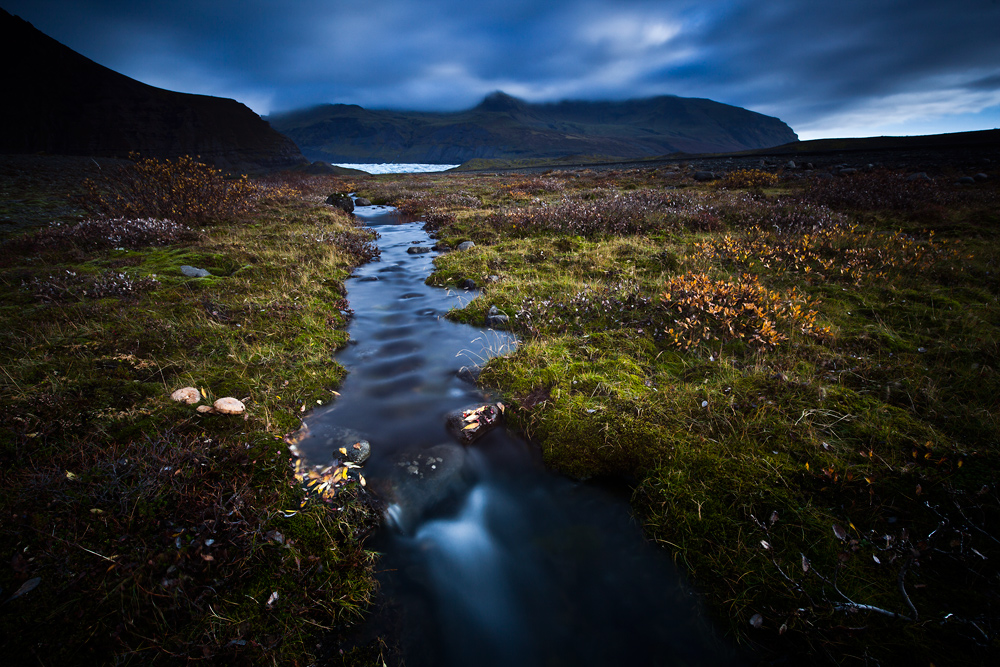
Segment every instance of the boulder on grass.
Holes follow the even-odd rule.
[[[355,206],[354,202],[350,196],[346,194],[336,193],[332,193],[326,200],[326,204],[339,208],[347,213],[353,213]]]

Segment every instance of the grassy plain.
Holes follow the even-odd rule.
[[[480,378],[505,394],[511,423],[540,445],[548,465],[573,477],[626,481],[643,528],[687,573],[725,634],[763,662],[854,664],[981,664],[997,658],[1000,627],[1000,428],[1000,304],[1000,196],[997,178],[963,187],[876,170],[824,180],[745,170],[713,184],[696,183],[686,169],[554,172],[535,176],[456,174],[256,181],[245,193],[252,205],[193,212],[173,224],[126,221],[76,226],[104,201],[81,183],[106,171],[63,164],[57,178],[29,161],[4,164],[0,371],[0,549],[11,566],[0,568],[2,651],[13,662],[300,664],[339,662],[338,641],[372,602],[374,557],[360,541],[377,519],[369,494],[347,485],[331,507],[313,504],[287,518],[303,498],[282,439],[310,406],[331,400],[344,371],[330,356],[346,340],[343,279],[373,255],[368,234],[320,201],[331,191],[351,190],[419,216],[448,244],[474,240],[474,249],[440,256],[432,283],[451,286],[471,277],[483,291],[453,318],[480,323],[492,305],[505,313],[524,342],[513,355],[490,361]],[[247,418],[204,414],[169,399],[171,390],[187,385],[246,402]],[[379,640],[354,654],[359,665],[377,661]],[[209,269],[211,278],[185,278],[182,264]]]
[[[363,186],[365,195],[420,215],[452,246],[471,239],[474,249],[441,256],[431,283],[451,286],[471,277],[483,293],[452,317],[480,324],[491,305],[505,313],[524,342],[513,355],[491,360],[480,379],[505,393],[514,425],[541,446],[547,465],[574,477],[624,479],[633,490],[632,504],[648,536],[666,548],[703,594],[720,628],[760,660],[846,664],[980,664],[998,657],[1000,534],[1000,349],[1000,204],[996,178],[970,186],[953,186],[954,175],[932,182],[877,168],[828,180],[744,169],[710,185],[694,183],[687,170],[649,169],[613,172],[581,171],[534,175],[385,178]]]
[[[371,235],[348,217],[286,183],[224,180],[190,163],[136,165],[156,173],[116,172],[123,165],[64,159],[53,173],[37,158],[9,158],[4,164],[4,218],[11,229],[0,247],[0,508],[0,588],[0,639],[4,664],[307,664],[318,653],[317,638],[360,618],[373,592],[373,557],[360,542],[379,517],[358,485],[345,486],[333,507],[313,503],[297,513],[304,492],[293,476],[283,435],[297,428],[308,407],[331,401],[344,372],[330,355],[347,340],[343,281],[356,265],[372,257]],[[123,219],[102,222],[86,211],[140,202],[137,192],[116,200],[110,187],[130,180],[167,186],[162,198],[177,209],[176,222],[149,222],[150,200]],[[203,406],[224,395],[243,399],[246,415],[203,414],[169,396],[184,385],[200,388]],[[188,278],[179,271],[183,264],[209,270],[211,277]]]

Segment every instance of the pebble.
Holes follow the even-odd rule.
[[[188,277],[208,277],[212,275],[210,272],[204,269],[198,268],[188,265],[183,265],[179,268],[182,274]]]
[[[486,325],[492,327],[504,325],[509,322],[509,316],[499,311],[495,305],[490,307],[490,308],[486,317]]]

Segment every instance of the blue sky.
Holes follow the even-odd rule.
[[[235,98],[261,114],[324,103],[354,103],[370,108],[454,110],[472,106],[496,89],[530,101],[621,99],[666,94],[709,98],[782,118],[803,138],[921,134],[1000,128],[1000,0],[839,0],[830,3],[799,0],[546,0],[237,0],[0,0],[4,9],[93,60],[146,83],[173,90]]]

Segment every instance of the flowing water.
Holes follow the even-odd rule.
[[[401,643],[407,667],[439,665],[733,665],[730,653],[714,639],[699,613],[695,598],[683,585],[665,554],[644,541],[623,500],[593,487],[563,479],[544,470],[537,449],[497,427],[467,448],[458,444],[445,427],[448,412],[496,400],[477,389],[468,372],[495,354],[511,350],[515,342],[508,334],[451,322],[443,317],[448,310],[477,296],[474,292],[453,292],[424,285],[437,252],[414,254],[407,249],[433,245],[420,223],[402,223],[388,207],[358,207],[354,212],[380,234],[381,260],[360,267],[348,282],[348,299],[355,312],[349,328],[352,343],[336,357],[350,372],[336,401],[307,420],[312,435],[299,446],[307,460],[320,464],[335,457],[337,448],[363,437],[371,443],[372,454],[364,469],[370,485],[388,502],[386,526],[376,538],[381,553],[383,590],[401,612]]]

